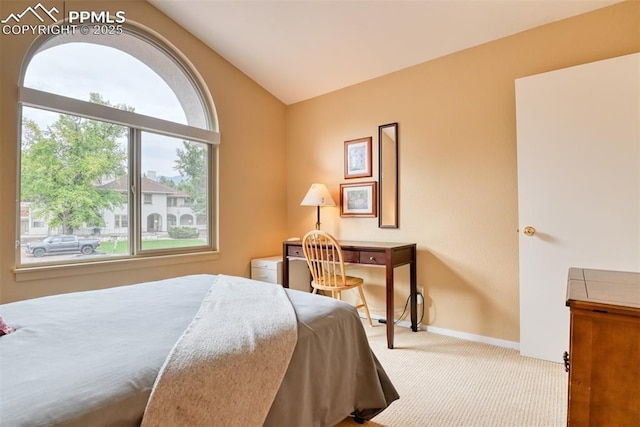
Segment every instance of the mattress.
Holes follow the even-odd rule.
[[[155,379],[166,357],[197,311],[214,278],[210,275],[194,275],[102,290],[58,295],[0,305],[0,313],[16,332],[0,337],[0,426],[139,426]],[[288,369],[265,422],[265,426],[333,426],[353,412],[363,419],[371,418],[398,398],[398,394],[369,347],[365,332],[356,310],[348,304],[325,297],[286,289],[298,320],[298,339]],[[211,393],[224,393],[223,389]]]

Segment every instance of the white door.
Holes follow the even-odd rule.
[[[570,267],[605,269],[640,272],[640,54],[634,54],[528,77],[516,80],[518,181],[519,207],[520,308],[520,350],[522,355],[559,362],[569,343],[569,309],[565,306],[567,273]],[[525,226],[535,227],[535,233],[530,237],[523,233]]]

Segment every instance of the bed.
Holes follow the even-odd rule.
[[[101,290],[57,295],[0,305],[0,316],[17,331],[0,338],[0,426],[140,426],[148,403],[169,358],[190,328],[206,297],[220,277],[215,275],[194,275]],[[325,297],[288,289],[283,289],[295,313],[297,340],[263,424],[267,426],[333,426],[351,414],[359,420],[370,419],[398,398],[398,394],[370,348],[361,322],[355,309],[348,304]],[[229,393],[228,389],[207,386],[211,396]],[[254,287],[275,286],[243,279]],[[269,360],[263,360],[263,370],[269,370]],[[220,408],[210,407],[208,411],[214,415]],[[253,411],[251,405],[242,411]]]

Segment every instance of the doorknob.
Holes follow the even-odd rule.
[[[525,235],[529,236],[533,236],[534,235],[536,231],[534,227],[530,226],[526,226],[523,231]]]

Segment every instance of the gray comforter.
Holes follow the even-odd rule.
[[[156,375],[174,344],[191,321],[212,282],[211,275],[196,275],[103,290],[59,295],[0,305],[0,314],[18,331],[0,338],[0,426],[138,426]],[[357,312],[350,305],[327,298],[287,289],[298,319],[298,340],[288,369],[265,422],[265,426],[333,426],[354,411],[362,418],[369,418],[388,406],[398,395],[370,349]]]

